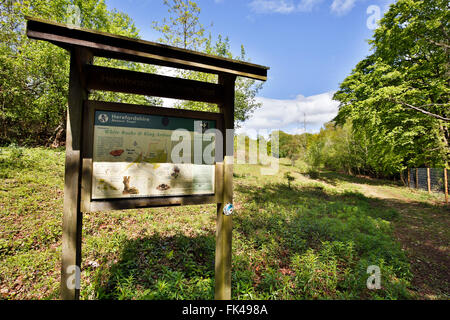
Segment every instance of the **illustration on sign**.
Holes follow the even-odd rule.
[[[199,135],[208,135],[204,132],[209,128],[215,128],[215,121],[208,121],[185,118],[97,110],[95,114],[93,152],[93,166],[92,199],[102,199],[140,197],[214,194],[214,164],[198,163],[193,163],[192,159],[197,158],[194,152],[202,152],[201,159],[205,148],[204,140],[200,137],[202,148],[195,150],[194,145]],[[188,133],[192,147],[190,157],[191,161],[187,163],[173,163],[172,158],[172,150],[180,141],[172,141],[172,133],[180,128]],[[200,121],[201,132],[194,132],[196,121]]]

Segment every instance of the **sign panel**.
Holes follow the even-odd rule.
[[[212,146],[214,133],[207,130],[216,128],[216,121],[138,113],[132,113],[103,110],[95,110],[94,117],[92,164],[92,200],[103,199],[133,198],[166,196],[203,195],[214,194],[214,178],[215,168],[214,164],[205,160],[205,151],[214,151]]]

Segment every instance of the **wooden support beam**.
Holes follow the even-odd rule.
[[[79,285],[76,280],[80,276],[75,273],[80,270],[81,262],[81,237],[82,215],[80,208],[80,203],[81,161],[81,154],[82,118],[83,100],[87,99],[88,93],[85,87],[85,76],[83,73],[83,66],[92,62],[92,54],[87,50],[78,48],[71,51],[69,91],[67,117],[66,140],[65,176],[64,195],[63,223],[62,246],[61,293],[61,298],[67,300],[79,299]]]
[[[234,91],[236,76],[225,75],[219,75],[219,84],[224,86],[223,101],[219,106],[224,117],[223,132],[224,141],[223,146],[224,154],[223,177],[223,197],[221,202],[217,204],[217,222],[215,272],[215,300],[231,300],[231,268],[232,246],[232,215],[225,216],[223,212],[224,206],[229,203],[233,204],[233,136],[225,134],[227,129],[234,129],[234,105],[235,91]]]
[[[210,203],[216,203],[216,199],[215,195],[190,195],[188,196],[181,196],[159,197],[133,198],[135,199],[130,198],[110,200],[95,200],[91,202],[89,207],[91,212],[113,210],[117,210],[141,208],[163,207],[168,206],[194,205]]]
[[[89,49],[96,56],[152,64],[190,70],[216,74],[220,74],[224,73],[232,75],[241,76],[264,81],[267,80],[267,73],[268,67],[258,65],[243,61],[235,60],[193,51],[157,43],[82,28],[43,20],[38,18],[26,17],[27,21],[27,37],[40,40],[46,40],[66,49],[77,47],[81,47]]]
[[[216,122],[219,127],[221,121],[223,121],[223,117],[221,113],[180,109],[142,105],[123,103],[92,100],[88,100],[84,102],[86,112],[91,112],[90,119],[94,119],[94,111],[99,110],[117,112],[125,112],[134,113],[152,115],[161,115],[171,117],[176,117],[216,121]],[[86,125],[86,130],[90,128],[89,134],[93,135],[93,124],[91,121],[90,125]]]
[[[91,65],[86,65],[85,69],[87,76],[87,88],[93,90],[97,90],[119,92],[171,98],[177,99],[215,103],[219,103],[222,96],[223,86],[218,84],[204,82],[171,77],[154,74],[111,68]]]

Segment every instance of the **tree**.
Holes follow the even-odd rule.
[[[355,135],[352,131],[351,127],[348,123],[343,126],[336,126],[334,122],[325,123],[318,134],[313,134],[308,144],[306,158],[309,165],[313,168],[317,169],[321,167],[336,171],[343,171],[349,174],[373,174],[370,169],[367,163],[368,156],[367,151],[366,140],[364,137]]]
[[[286,146],[287,148],[287,152],[286,157],[291,160],[291,165],[295,167],[295,162],[300,158],[302,145],[302,140],[300,136],[298,135],[294,135]]]
[[[303,155],[304,155],[307,147],[308,134],[305,133],[301,135],[293,135],[286,133],[282,131],[277,131],[279,142],[279,158],[286,158],[290,159],[292,166],[295,166],[295,162]]]
[[[368,165],[374,171],[380,174],[391,175],[398,174],[407,166],[443,166],[448,163],[450,157],[448,119],[450,114],[449,93],[450,76],[449,36],[449,1],[436,0],[428,1],[406,0],[397,0],[384,16],[370,41],[373,53],[358,63],[354,70],[341,84],[333,99],[340,101],[339,112],[335,120],[339,124],[351,123],[355,136],[367,138],[367,146]]]
[[[74,1],[64,0],[46,1],[33,0],[35,1],[0,1],[0,8],[0,144],[4,145],[13,142],[36,145],[50,143],[64,130],[66,113],[68,88],[69,56],[65,50],[46,42],[28,39],[25,33],[25,15],[32,16],[63,23],[76,21],[83,27],[114,33],[135,38],[139,38],[139,33],[131,19],[125,14],[115,11],[108,11],[104,1],[100,0]],[[161,104],[161,100],[142,96],[94,92],[91,98],[112,101],[132,102],[143,104]],[[146,67],[136,63],[122,62],[100,58],[93,61],[97,64],[125,68],[142,71],[152,71],[155,67]],[[78,13],[76,20],[72,15]]]
[[[163,23],[153,22],[153,28],[163,34],[163,37],[159,38],[158,41],[186,49],[195,50],[201,49],[206,39],[204,36],[205,29],[199,21],[199,15],[201,10],[195,2],[187,0],[164,0],[164,5],[168,6],[168,11],[170,15],[168,22],[165,17],[162,22]]]
[[[201,9],[194,1],[170,0],[164,0],[164,4],[168,7],[168,11],[170,15],[169,20],[163,19],[163,23],[153,22],[153,28],[163,34],[159,40],[165,43],[187,49],[197,50],[209,54],[243,61],[247,61],[244,48],[242,45],[240,55],[234,57],[231,51],[228,37],[223,38],[220,34],[215,42],[209,33],[209,37],[205,37],[205,27],[200,23],[199,16]],[[241,77],[237,77],[235,88],[235,116],[236,128],[242,122],[248,119],[255,109],[259,108],[262,105],[256,101],[256,94],[262,87],[262,82],[251,79]],[[185,101],[175,104],[175,107],[192,110],[217,112],[217,105],[191,101]],[[217,75],[199,72],[189,71],[179,71],[180,76],[187,79],[202,81],[206,82],[217,83]]]
[[[403,0],[391,7],[383,19],[380,27],[375,31],[374,38],[370,43],[376,48],[375,55],[385,63],[392,67],[393,71],[405,72],[404,82],[390,93],[392,102],[447,122],[450,120],[447,114],[450,110],[449,95],[449,64],[450,46],[449,29],[450,7],[449,2],[440,0],[424,1]]]
[[[289,150],[293,136],[280,130],[280,131],[277,132],[279,141],[279,157],[281,158],[285,158],[288,156]]]

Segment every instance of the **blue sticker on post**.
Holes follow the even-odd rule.
[[[229,203],[224,206],[223,213],[228,216],[229,214],[230,216],[233,212],[234,207],[233,206],[231,203]]]

